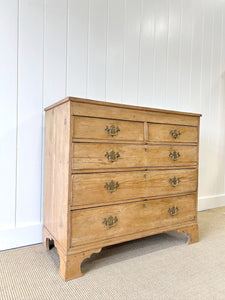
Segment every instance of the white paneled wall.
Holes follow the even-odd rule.
[[[41,236],[43,181],[44,116],[43,108],[69,95],[105,101],[202,113],[201,126],[199,195],[199,210],[225,205],[225,25],[225,1],[221,0],[0,0],[0,168],[1,172],[0,185],[0,250],[40,242]]]

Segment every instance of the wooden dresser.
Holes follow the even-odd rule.
[[[44,222],[43,231],[43,245],[48,249],[54,244],[57,248],[60,258],[60,273],[65,281],[82,275],[80,267],[83,260],[100,251],[102,247],[126,241],[172,230],[184,231],[187,235],[189,243],[198,242],[197,207],[198,175],[199,119],[201,115],[116,104],[69,97],[45,109],[46,113],[45,130]]]

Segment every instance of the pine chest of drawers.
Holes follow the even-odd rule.
[[[57,248],[60,258],[60,273],[66,281],[82,275],[80,267],[82,261],[93,253],[100,252],[102,247],[126,241],[172,230],[184,231],[188,236],[189,243],[198,242],[197,207],[199,123],[200,115],[187,113],[161,110],[80,99],[69,97],[51,106],[46,108],[45,139],[44,215],[43,240],[45,248],[50,248],[53,243]]]

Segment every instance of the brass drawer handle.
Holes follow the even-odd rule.
[[[181,134],[179,130],[173,129],[175,130],[171,130],[170,133],[172,136],[173,138],[174,136],[174,140],[175,139],[181,135],[179,134]]]
[[[111,216],[110,215],[107,219],[105,218],[104,217],[103,224],[105,224],[109,229],[113,227],[118,220],[117,216],[114,217],[114,218]]]
[[[112,136],[112,137],[117,135],[120,130],[118,126],[112,125],[110,127],[106,126],[105,131],[107,131],[108,134]]]
[[[180,180],[178,177],[177,179],[174,175],[174,177],[169,179],[169,181],[173,187],[175,187],[179,184]]]
[[[174,160],[172,161],[176,161],[180,156],[179,152],[174,151],[169,153],[169,157],[170,157]]]
[[[173,216],[177,215],[178,211],[178,207],[172,206],[174,207],[169,208],[168,211],[171,216]]]
[[[113,163],[113,162],[117,161],[120,156],[119,152],[115,152],[112,150],[109,154],[107,151],[105,155],[109,161]]]
[[[106,182],[104,186],[107,190],[111,193],[115,192],[119,186],[118,182],[114,182],[112,179],[109,183]]]

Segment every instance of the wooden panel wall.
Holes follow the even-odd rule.
[[[203,209],[225,205],[225,121],[224,117],[225,109],[225,2],[218,0],[58,0],[0,0],[0,166],[1,170],[0,209],[0,250],[40,241],[41,235],[43,184],[44,115],[43,108],[68,95],[106,101],[202,113],[200,151],[199,209]]]

